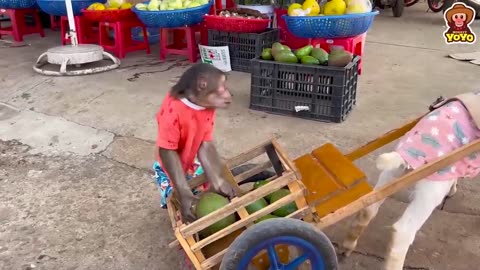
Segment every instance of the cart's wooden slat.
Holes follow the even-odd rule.
[[[293,192],[286,196],[271,204],[266,207],[259,210],[253,213],[246,218],[238,221],[224,229],[221,230],[213,234],[191,246],[191,250],[195,252],[199,251],[200,249],[217,240],[228,235],[232,232],[237,230],[243,227],[247,224],[256,220],[263,216],[272,212],[284,206],[289,203],[294,202],[298,198],[304,196],[304,190],[299,190],[293,193]]]
[[[182,237],[178,228],[175,230],[175,234],[180,244],[187,255],[190,259],[191,263],[193,264],[196,269],[203,269],[200,263],[195,255],[190,249],[190,247],[187,241],[187,240]],[[204,260],[203,263],[205,262]]]
[[[272,165],[270,161],[267,161],[263,163],[257,165],[251,169],[238,175],[235,177],[237,182],[240,182],[266,170],[271,167],[272,167]]]
[[[230,159],[226,162],[227,166],[231,169],[243,164],[246,162],[251,160],[257,157],[266,152],[265,147],[266,146],[272,144],[272,139],[269,139],[258,145],[254,148],[248,152],[244,152]]]
[[[228,249],[225,249],[219,252],[215,255],[205,260],[201,265],[202,268],[197,268],[200,269],[210,269],[221,262],[224,256]]]
[[[456,150],[440,158],[406,174],[392,182],[387,184],[382,187],[367,194],[355,201],[320,219],[319,223],[316,224],[317,228],[322,229],[331,225],[385,198],[419,181],[467,156],[475,152],[480,151],[480,140],[477,140]]]
[[[397,129],[389,131],[389,132],[366,144],[360,147],[345,155],[349,159],[353,161],[358,159],[380,148],[401,137],[415,126],[424,116],[424,115],[412,121]]]
[[[312,210],[310,206],[306,206],[302,208],[301,208],[287,216],[286,218],[301,219],[308,215],[312,213]]]
[[[280,145],[276,139],[273,139],[272,142],[273,145],[276,149],[278,154],[283,162],[288,166],[290,170],[295,171],[296,171],[296,167],[293,161],[288,158],[288,156]],[[298,178],[298,175],[297,176]]]
[[[234,202],[232,202],[222,208],[207,215],[186,226],[181,226],[180,231],[184,237],[190,236],[204,229],[218,221],[230,215],[236,211],[240,207],[256,200],[260,198],[264,197],[272,192],[277,190],[283,187],[296,180],[296,175],[292,172],[286,172],[283,176],[260,187],[259,188],[244,195]]]

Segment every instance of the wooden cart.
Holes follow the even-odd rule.
[[[343,154],[331,144],[326,144],[292,161],[287,156],[275,139],[269,140],[246,152],[227,161],[225,165],[225,177],[241,190],[243,195],[234,199],[226,206],[190,224],[185,224],[180,220],[174,197],[168,201],[169,214],[177,240],[169,246],[181,246],[197,270],[214,269],[230,270],[263,269],[297,269],[298,265],[308,260],[312,269],[336,269],[337,258],[331,243],[321,230],[407,187],[441,169],[475,152],[480,150],[480,140],[475,141],[437,160],[407,174],[376,190],[371,189],[365,174],[352,162],[399,138],[411,129],[423,116],[397,129],[393,130],[347,154]],[[254,190],[238,187],[238,182],[272,167],[276,174],[269,183]],[[256,212],[249,214],[245,207],[257,200],[282,188],[288,189],[290,194]],[[198,232],[234,213],[237,217],[237,221],[229,226],[203,239],[199,239]],[[299,209],[285,218],[276,218],[254,223],[258,219],[293,201]],[[268,158],[248,171],[233,177],[231,170],[240,165],[251,161],[265,154]],[[290,245],[299,247],[306,252],[293,261],[288,261],[295,249],[289,249]],[[207,181],[203,175],[192,180],[190,184],[192,188]],[[274,264],[281,262],[283,266],[270,266],[270,260],[275,260]]]

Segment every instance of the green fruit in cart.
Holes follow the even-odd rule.
[[[290,202],[292,203],[287,204],[276,210],[275,210],[272,214],[279,217],[285,217],[293,213],[298,210],[297,206],[294,202]],[[272,195],[270,202],[271,204],[290,194],[290,191],[286,189],[281,189],[279,190],[274,192]]]
[[[274,218],[278,218],[280,217],[273,215],[269,214],[267,215],[262,217],[255,221],[254,223],[259,223],[265,220],[271,219]]]
[[[221,195],[211,192],[203,193],[196,206],[195,210],[197,218],[201,218],[229,204],[229,200]],[[228,216],[223,219],[218,221],[210,226],[201,231],[200,234],[205,237],[221,230],[227,227],[232,224],[236,221],[235,215],[233,214]]]
[[[253,188],[254,190],[257,189],[262,186],[269,183],[271,181],[265,180],[261,180],[256,182],[255,181]]]
[[[262,50],[261,57],[264,60],[272,60],[273,58],[272,53],[272,49],[270,48],[265,48]]]
[[[299,49],[295,50],[295,52],[294,52],[297,57],[297,58],[301,59],[303,56],[307,56],[311,54],[313,47],[312,45],[308,45]]]
[[[304,56],[301,58],[301,62],[302,64],[313,65],[318,65],[320,64],[319,60],[311,56],[307,55],[308,56]]]
[[[282,51],[275,56],[275,61],[285,63],[298,63],[298,59],[292,52],[288,51]]]
[[[278,42],[274,42],[276,43],[273,43],[272,48],[272,56],[275,58],[277,54],[284,50],[284,49],[283,45]]]
[[[267,201],[263,198],[262,198],[247,206],[246,209],[249,214],[251,214],[260,210],[268,205]]]
[[[328,61],[329,55],[324,49],[320,48],[313,48],[311,53],[310,55],[315,58],[319,61],[319,64],[326,64]]]

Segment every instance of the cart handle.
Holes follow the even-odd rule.
[[[318,229],[322,229],[331,225],[385,198],[421,180],[459,160],[475,152],[480,151],[480,139],[477,140],[456,150],[421,167],[408,173],[403,176],[384,186],[367,194],[353,202],[320,219],[316,226]]]

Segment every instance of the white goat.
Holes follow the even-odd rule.
[[[462,146],[479,138],[480,108],[480,93],[458,96],[467,101],[467,109],[458,102],[451,102],[438,108],[421,120],[414,128],[401,139],[396,151],[383,154],[377,159],[377,169],[382,170],[375,188],[376,189],[407,173],[410,169],[414,169]],[[437,176],[442,174],[444,178],[440,181],[432,181],[433,175],[419,181],[414,187],[412,200],[401,217],[393,226],[393,235],[386,256],[384,270],[402,270],[409,247],[413,243],[416,234],[437,206],[441,204],[445,197],[453,196],[457,189],[457,178],[472,177],[478,174],[480,167],[480,154],[476,153],[464,159],[443,170],[437,172]],[[349,256],[354,249],[361,234],[378,212],[379,208],[384,201],[384,199],[362,210],[357,214],[343,243],[344,255]],[[445,131],[440,129],[436,127],[445,127]],[[417,148],[421,143],[423,148]]]

